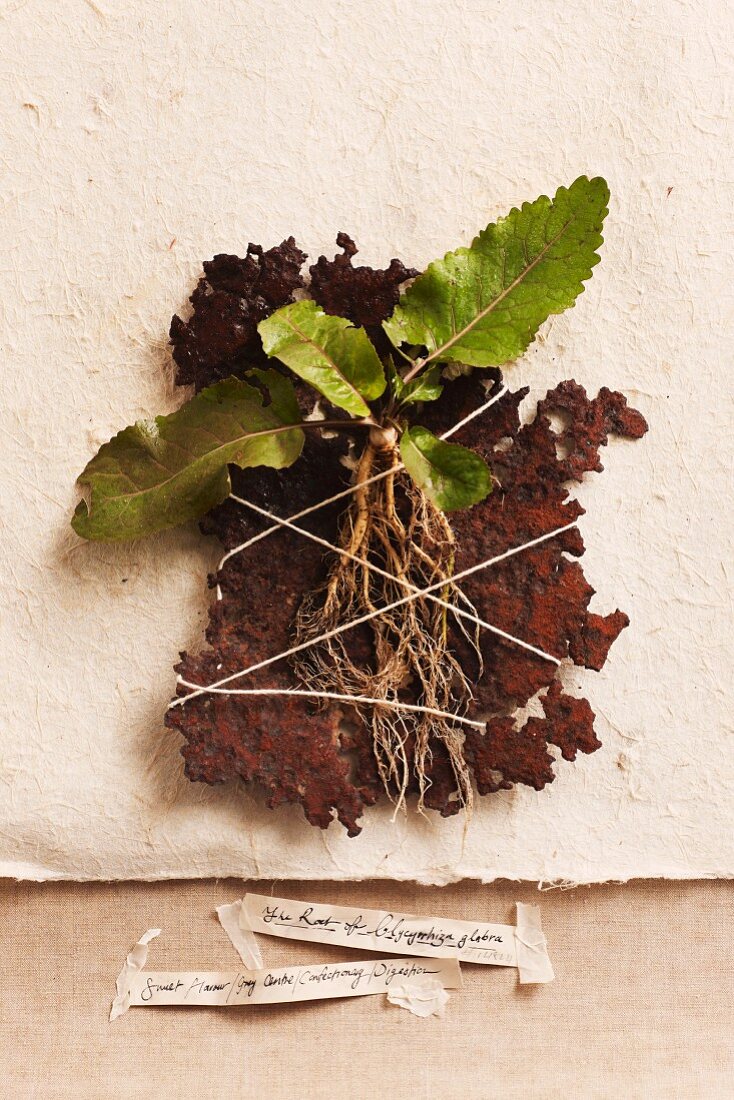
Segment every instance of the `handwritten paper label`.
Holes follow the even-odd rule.
[[[413,955],[424,957],[453,957],[468,963],[517,967],[520,983],[547,983],[554,979],[538,906],[517,902],[517,926],[443,918],[428,918],[415,915],[291,900],[247,893],[242,901],[239,919],[240,927],[277,937],[329,943],[366,950],[401,953],[407,948]]]
[[[461,976],[458,962],[454,959],[442,959],[429,962],[410,958],[390,959],[320,964],[234,972],[158,972],[141,970],[130,977],[128,1002],[130,1007],[178,1006],[182,1005],[231,1007],[383,994],[419,979],[430,979],[441,984],[445,990],[461,987]]]
[[[252,931],[280,937],[329,943],[366,950],[401,953],[407,950],[422,957],[453,957],[466,962],[503,966],[518,966],[515,926],[439,918],[426,918],[413,915],[289,900],[247,893],[243,901],[243,916]]]

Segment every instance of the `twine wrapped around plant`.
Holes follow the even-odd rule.
[[[360,733],[354,743],[362,779],[359,798],[345,771],[329,782],[329,793],[316,797],[292,760],[289,742],[273,748],[264,772],[265,727],[253,756],[244,732],[257,700],[291,697],[284,708],[322,701],[309,720],[315,753],[335,763],[349,740],[337,725],[351,715],[371,739],[371,757],[381,786],[399,807],[414,790],[419,807],[471,811],[478,761],[490,743],[476,688],[486,680],[486,635],[496,635],[552,667],[538,683],[550,683],[561,658],[531,639],[493,625],[461,579],[573,528],[573,519],[526,533],[514,546],[462,570],[462,522],[447,518],[478,515],[493,489],[494,450],[447,440],[506,394],[504,387],[482,398],[444,430],[436,430],[452,389],[460,391],[473,371],[500,366],[522,354],[547,316],[572,306],[597,261],[609,192],[603,180],[581,177],[570,187],[526,205],[482,231],[472,243],[429,265],[421,276],[395,259],[384,273],[351,266],[356,248],[344,233],[338,239],[344,255],[312,266],[311,298],[294,299],[304,258],[292,238],[268,252],[251,244],[245,257],[215,256],[191,298],[195,313],[187,323],[175,318],[170,330],[180,379],[198,390],[177,412],[126,428],[101,448],[78,479],[86,491],[72,522],[79,535],[93,539],[134,538],[205,515],[227,500],[276,521],[244,541],[232,538],[217,577],[221,592],[234,557],[276,530],[294,532],[328,549],[326,572],[315,557],[313,579],[272,632],[287,631],[272,653],[229,669],[232,646],[203,681],[185,670],[167,720],[189,736],[185,722],[221,723],[222,750],[243,778],[268,775],[274,801],[299,800],[314,823],[328,824],[332,805],[353,833],[360,800],[372,798]],[[266,478],[296,464],[293,475],[275,474],[279,492],[291,481],[310,495],[306,475],[338,490],[286,517],[233,490],[233,479]],[[196,758],[186,749],[190,777],[216,782],[227,776],[218,755],[203,748]],[[485,762],[480,790],[505,787],[512,769],[496,746]],[[598,431],[599,443],[611,429],[640,435],[644,429],[611,402]],[[240,652],[256,652],[224,608],[213,613],[211,642],[224,626],[237,632]],[[330,507],[326,538],[294,521]],[[541,787],[548,767],[534,748],[534,761],[525,774]],[[328,465],[349,453],[352,483],[343,488],[345,466]],[[314,390],[328,414],[312,410]],[[309,456],[322,455],[320,468]]]

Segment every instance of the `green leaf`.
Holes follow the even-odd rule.
[[[321,393],[333,404],[357,417],[364,417],[370,414],[367,401],[376,399],[385,391],[386,381],[382,364],[364,329],[355,327],[346,319],[325,314],[312,300],[303,300],[281,308],[259,324],[258,330],[267,354],[278,358]]]
[[[419,376],[403,386],[403,404],[437,400],[444,390],[441,381],[442,368],[440,364],[433,364]]]
[[[270,406],[282,421],[287,424],[299,422],[302,418],[294,386],[288,377],[273,369],[254,368],[247,372],[247,376],[256,378],[268,391],[270,396]]]
[[[401,456],[406,469],[415,482],[437,507],[447,512],[469,507],[483,499],[491,492],[492,483],[490,470],[482,458],[471,450],[459,445],[446,443],[421,426],[413,426],[403,433],[400,444]]]
[[[403,343],[422,344],[427,348],[427,361],[452,361],[480,367],[498,366],[521,355],[547,317],[572,306],[599,259],[597,251],[603,240],[601,232],[609,197],[607,183],[599,177],[590,180],[582,175],[568,189],[560,187],[552,201],[546,195],[515,210],[480,233],[469,248],[462,248],[431,264],[404,294],[391,318],[383,326],[395,347]]]
[[[278,469],[292,464],[301,452],[304,436],[299,426],[291,426],[292,407],[286,420],[281,414],[290,403],[284,391],[271,383],[272,403],[264,407],[261,391],[236,378],[229,378],[203,390],[175,413],[129,426],[109,441],[87,465],[78,481],[89,490],[89,507],[83,499],[77,507],[71,524],[79,535],[89,539],[110,541],[135,538],[197,518],[226,498],[231,489],[227,464],[245,467],[264,465]]]
[[[401,401],[405,391],[405,386],[392,358],[388,355],[386,362],[387,374],[391,390],[397,400]]]
[[[442,368],[440,364],[434,364],[418,377],[407,383],[401,378],[391,358],[387,359],[387,367],[391,388],[398,402],[403,405],[434,400],[441,396],[443,389],[441,378]]]

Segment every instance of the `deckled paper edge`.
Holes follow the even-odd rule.
[[[515,936],[516,943],[518,974],[520,984],[543,984],[553,981],[555,976],[547,949],[547,942],[542,930],[540,908],[536,905],[516,902],[517,920]]]
[[[420,1018],[427,1018],[431,1016],[443,1017],[450,996],[439,979],[424,976],[391,987],[387,992],[387,1000],[392,1004],[410,1011],[414,1015]]]
[[[221,925],[248,970],[259,970],[264,968],[264,963],[255,934],[250,928],[246,916],[242,900],[241,899],[234,902],[216,907],[216,912]]]
[[[444,873],[437,869],[423,869],[408,873],[391,871],[386,873],[381,861],[375,868],[353,873],[340,867],[330,871],[328,880],[342,884],[370,882],[405,883],[428,887],[441,887],[462,882],[481,885],[490,885],[502,881],[536,886],[542,892],[558,889],[564,890],[593,885],[623,885],[651,878],[671,882],[734,880],[734,872],[728,865],[699,869],[682,868],[677,864],[659,864],[653,874],[609,866],[605,878],[557,874],[552,877],[525,870],[521,873],[496,873],[472,867]],[[155,872],[137,872],[133,869],[123,875],[113,874],[85,873],[77,869],[69,871],[17,859],[0,859],[0,879],[12,879],[18,882],[147,882],[197,881],[229,878],[263,880],[263,868],[246,865],[225,865],[210,869],[189,871],[184,867]],[[302,869],[300,876],[274,874],[264,877],[277,882],[302,881],[320,883],[327,881],[322,874]]]
[[[116,995],[112,1004],[109,1019],[111,1023],[129,1010],[130,1006],[130,981],[132,976],[144,968],[147,960],[149,942],[161,934],[161,929],[148,929],[126,957],[126,961],[116,981]]]

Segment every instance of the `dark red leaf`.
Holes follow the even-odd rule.
[[[397,303],[401,284],[419,275],[416,270],[408,268],[398,259],[392,259],[387,269],[376,270],[366,266],[354,267],[352,261],[358,250],[351,238],[341,231],[336,238],[337,246],[343,250],[330,261],[324,255],[310,268],[311,280],[310,293],[327,313],[348,318],[356,325],[366,327],[373,341],[381,352],[387,352],[390,348],[379,326],[393,311]]]
[[[572,638],[569,649],[570,655],[575,664],[598,671],[602,668],[607,658],[610,647],[624,628],[629,625],[629,618],[624,612],[617,610],[610,615],[602,616],[591,613],[587,615],[581,631]]]
[[[241,375],[243,368],[265,360],[257,330],[258,323],[278,308],[292,301],[294,291],[303,285],[301,268],[307,256],[296,247],[295,238],[291,237],[266,252],[258,245],[249,244],[245,258],[221,254],[204,263],[205,274],[190,297],[194,312],[188,322],[175,315],[171,323],[170,334],[177,371],[176,382],[180,385],[194,385],[197,391],[232,374]]]
[[[511,717],[491,719],[484,735],[472,732],[468,735],[466,749],[468,759],[473,767],[477,788],[480,794],[487,794],[510,788],[516,782],[541,790],[553,780],[552,757],[547,749],[547,739],[541,720],[530,718],[521,729],[517,730]]]
[[[601,743],[596,737],[594,730],[594,714],[587,700],[569,696],[563,693],[560,683],[556,679],[542,701],[546,718],[537,720],[545,723],[546,739],[560,748],[564,759],[570,761],[575,760],[578,751],[588,754],[601,747]]]

